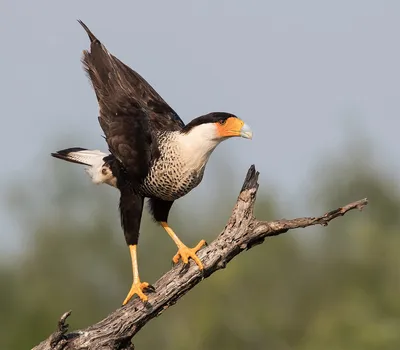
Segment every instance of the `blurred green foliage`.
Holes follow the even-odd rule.
[[[271,239],[234,259],[226,269],[211,276],[183,298],[178,304],[147,325],[133,340],[137,349],[193,350],[208,349],[335,350],[342,349],[363,350],[400,349],[400,195],[397,187],[370,163],[359,164],[349,155],[346,162],[333,160],[316,171],[315,192],[310,196],[308,205],[314,208],[312,213],[304,212],[299,215],[317,215],[346,203],[367,196],[371,202],[363,214],[352,213],[331,223],[328,227],[293,231]],[[130,286],[131,278],[129,255],[118,220],[117,208],[118,192],[110,188],[84,185],[82,169],[56,162],[49,186],[38,185],[25,188],[17,187],[10,191],[9,206],[25,232],[22,242],[23,250],[20,255],[3,261],[0,267],[1,298],[0,349],[30,349],[53,331],[61,314],[70,309],[74,310],[70,319],[71,328],[81,328],[98,321],[119,306]],[[194,214],[177,202],[171,217],[171,224],[186,243],[192,245],[202,238],[211,241],[223,228],[239,189],[232,190],[228,177],[207,209]],[[169,268],[176,248],[168,236],[145,216],[139,248],[139,267],[142,280],[152,283]],[[285,208],[279,210],[271,195],[264,194],[262,178],[255,212],[260,219],[276,219],[289,216]]]

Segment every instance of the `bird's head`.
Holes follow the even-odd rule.
[[[191,133],[195,133],[201,136],[205,139],[216,141],[222,141],[228,138],[235,137],[241,137],[251,139],[252,137],[252,132],[249,126],[242,120],[232,114],[224,112],[213,112],[192,120],[189,124],[186,125],[182,131],[187,134]]]

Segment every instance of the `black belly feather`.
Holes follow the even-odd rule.
[[[145,80],[136,72],[108,52],[104,45],[100,42],[83,22],[79,21],[87,33],[90,39],[90,51],[84,51],[82,61],[85,69],[93,85],[99,105],[100,111],[99,122],[112,155],[106,161],[117,180],[117,186],[121,191],[120,205],[121,223],[123,227],[127,244],[136,244],[138,239],[144,197],[152,197],[156,202],[151,207],[154,218],[167,218],[171,205],[162,203],[162,198],[156,198],[166,184],[160,184],[155,181],[146,181],[149,177],[153,166],[161,156],[158,134],[167,132],[183,130],[184,124],[177,114]],[[152,180],[157,179],[157,174],[152,172]],[[171,186],[170,191],[174,192]]]
[[[121,221],[121,225],[123,229],[126,242],[129,245],[137,245],[139,236],[139,231],[143,208],[144,197],[132,190],[132,188],[126,186],[119,189],[121,193],[119,206]]]

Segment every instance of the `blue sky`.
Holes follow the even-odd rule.
[[[312,186],[309,179],[322,155],[346,156],[345,140],[367,138],[372,142],[374,156],[384,172],[396,179],[400,174],[399,147],[400,113],[400,1],[393,1],[265,1],[214,0],[210,1],[75,1],[18,1],[3,0],[0,6],[1,72],[0,87],[2,111],[2,129],[1,146],[3,150],[0,195],[4,195],[12,181],[28,182],[31,176],[41,176],[51,161],[49,154],[56,147],[81,146],[106,150],[97,121],[97,106],[94,94],[81,68],[80,57],[82,50],[88,47],[87,35],[75,20],[81,18],[114,54],[145,77],[186,122],[199,115],[216,110],[229,111],[239,116],[252,126],[254,138],[250,143],[245,140],[230,140],[218,148],[208,167],[211,174],[218,166],[217,159],[223,157],[231,164],[238,191],[248,166],[254,162],[262,173],[261,182],[277,185],[285,199],[300,195]],[[3,224],[0,240],[7,240],[14,223],[4,214],[7,204],[3,202],[0,218]],[[71,138],[75,144],[64,143]],[[204,186],[210,181],[206,174]],[[193,201],[200,195],[194,192]]]

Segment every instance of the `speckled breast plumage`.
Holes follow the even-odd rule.
[[[203,177],[205,167],[198,169],[192,169],[188,168],[186,163],[181,154],[178,143],[174,142],[174,133],[159,135],[159,143],[160,157],[155,160],[150,168],[149,173],[145,179],[140,189],[143,195],[147,197],[155,197],[167,201],[173,201],[185,195],[197,186],[201,181]]]

